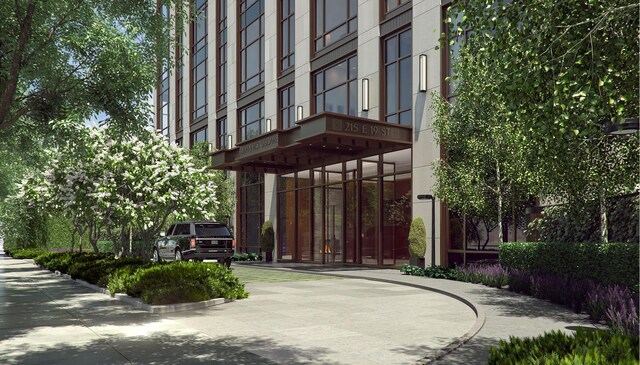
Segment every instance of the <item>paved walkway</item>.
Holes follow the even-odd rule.
[[[187,364],[197,363],[216,364],[412,364],[438,355],[443,349],[467,335],[476,334],[468,342],[439,359],[436,364],[485,364],[489,346],[510,335],[533,336],[555,328],[568,331],[578,326],[589,326],[583,315],[576,315],[561,307],[521,295],[473,284],[400,275],[399,270],[337,267],[298,264],[240,265],[238,271],[257,279],[256,271],[264,271],[269,280],[249,280],[250,298],[210,308],[170,314],[150,314],[35,267],[30,260],[15,260],[1,255],[0,263],[0,364]],[[314,280],[312,275],[283,275],[281,279],[273,275],[276,270],[319,274],[344,277],[339,279]],[[464,297],[466,304],[449,295]],[[274,270],[267,273],[265,265]],[[468,304],[477,309],[477,315]]]
[[[239,267],[237,271],[261,271],[272,278],[267,282],[250,281],[247,286],[251,298],[204,309],[168,314],[150,314],[35,267],[31,260],[17,260],[0,255],[0,364],[9,364],[330,364],[411,364],[428,355],[433,354],[469,331],[476,324],[477,316],[469,306],[448,296],[412,287],[370,280],[330,278],[314,275],[294,275],[282,273],[281,277],[291,281],[279,281],[272,271]]]

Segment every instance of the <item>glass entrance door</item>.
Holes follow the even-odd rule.
[[[329,263],[342,262],[343,252],[343,191],[341,183],[340,185],[331,185],[325,187],[325,218],[324,231],[325,243],[323,249],[323,253],[325,257],[325,262]]]

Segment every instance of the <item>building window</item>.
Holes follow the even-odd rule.
[[[295,0],[282,0],[279,2],[280,6],[280,14],[281,18],[280,23],[280,41],[281,49],[280,64],[281,70],[285,70],[294,65],[295,63]]]
[[[177,146],[182,147],[183,145],[183,141],[181,137],[180,139],[176,139],[175,142]]]
[[[343,114],[357,115],[357,57],[356,55],[313,75],[315,106],[315,112],[318,113],[325,111]]]
[[[176,63],[175,104],[175,108],[176,132],[182,131],[183,127],[183,90],[184,56],[183,58],[184,51],[183,47],[184,47],[182,38],[183,30],[182,14],[177,14],[176,33]]]
[[[240,230],[239,239],[239,252],[244,253],[260,253],[260,235],[262,223],[264,222],[264,174],[256,173],[240,173],[240,181],[238,201]]]
[[[291,128],[295,126],[295,85],[290,85],[281,89],[280,94],[280,117],[282,129],[286,129]]]
[[[383,40],[384,64],[384,71],[385,89],[384,93],[385,101],[384,105],[385,115],[385,121],[410,126],[412,126],[412,32],[410,29],[391,36]]]
[[[195,3],[196,16],[192,24],[192,61],[191,59],[193,77],[192,86],[192,104],[193,108],[192,123],[207,115],[207,86],[206,82],[207,76],[207,11],[207,1],[199,0]]]
[[[402,5],[406,3],[408,3],[412,1],[410,0],[385,0],[385,12],[389,12]]]
[[[316,22],[315,39],[315,50],[318,51],[351,33],[357,31],[357,0],[315,0],[315,18]]]
[[[248,0],[240,2],[240,93],[244,92],[258,85],[264,81],[264,0]]]
[[[240,131],[239,142],[247,140],[258,136],[265,132],[264,111],[264,101],[259,101],[239,111]]]
[[[193,147],[196,143],[201,142],[207,142],[207,128],[205,127],[203,128],[198,130],[191,133],[190,136],[190,146]]]
[[[227,0],[219,0],[218,3],[218,48],[218,105],[221,106],[226,104],[227,100],[227,23]]]
[[[227,118],[225,117],[218,120],[217,123],[217,137],[216,141],[217,143],[216,148],[219,150],[230,148],[232,147],[228,145],[228,137]]]
[[[165,53],[160,71],[160,86],[158,90],[157,100],[158,100],[157,108],[156,112],[158,116],[157,124],[157,128],[161,130],[162,135],[168,138],[169,136],[169,121],[170,83],[169,79],[170,77],[168,61],[170,58],[170,44],[165,51]],[[162,5],[160,11],[167,22],[169,19],[169,9],[166,5]],[[167,27],[166,37],[169,36]]]

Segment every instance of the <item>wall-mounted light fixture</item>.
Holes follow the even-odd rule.
[[[227,138],[227,142],[226,149],[228,149],[232,148],[232,135],[228,135]]]
[[[425,54],[421,54],[420,56],[419,54],[419,92],[426,92],[427,90],[427,57]]]
[[[270,119],[266,119],[266,132],[268,132],[272,131],[272,120]]]
[[[208,143],[208,149],[209,153],[213,152],[215,148],[214,149],[214,144],[212,143]]]
[[[296,110],[296,122],[302,120],[304,116],[303,111],[303,106],[299,105]]]
[[[367,78],[363,78],[362,81],[362,85],[361,89],[362,95],[362,102],[361,107],[362,111],[368,111],[369,109],[369,79]]]

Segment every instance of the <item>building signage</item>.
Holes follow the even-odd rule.
[[[379,137],[396,139],[400,138],[399,130],[393,126],[388,126],[351,120],[346,120],[332,119],[329,124],[332,131],[341,132],[355,135]]]
[[[246,156],[265,151],[278,146],[278,134],[272,134],[272,135],[253,141],[240,145],[237,157],[241,158]]]

